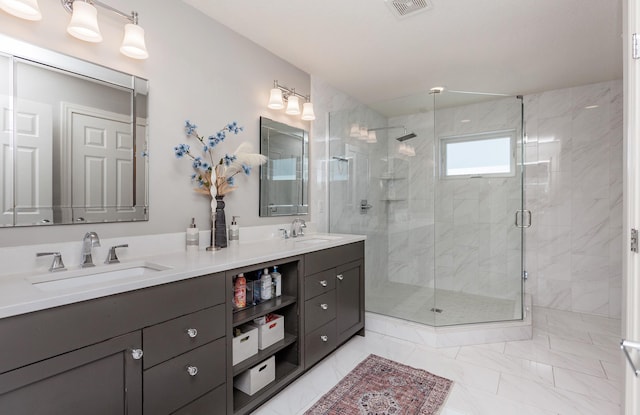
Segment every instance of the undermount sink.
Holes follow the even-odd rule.
[[[29,278],[28,281],[35,287],[44,291],[54,291],[66,289],[82,287],[88,285],[126,279],[154,274],[160,271],[170,269],[170,267],[148,262],[135,262],[137,263],[122,264],[71,271],[41,275]]]
[[[311,245],[316,244],[329,242],[341,239],[343,238],[339,236],[327,235],[320,235],[318,236],[305,236],[296,238],[295,241],[296,244],[307,244]]]

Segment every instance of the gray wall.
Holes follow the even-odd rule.
[[[0,246],[12,246],[47,242],[79,240],[86,231],[95,230],[103,237],[152,234],[184,231],[193,216],[201,229],[209,228],[209,199],[195,193],[190,182],[191,168],[187,160],[175,160],[173,146],[186,141],[183,130],[184,121],[188,119],[197,124],[201,134],[210,135],[231,121],[237,121],[246,128],[239,136],[232,136],[221,146],[218,154],[231,153],[243,141],[251,141],[257,153],[259,146],[259,117],[263,115],[275,120],[309,129],[311,123],[265,108],[274,79],[303,93],[310,93],[310,76],[302,71],[180,1],[158,2],[151,0],[113,0],[110,5],[126,12],[136,10],[146,34],[146,41],[150,56],[146,61],[137,61],[121,55],[118,51],[125,20],[99,7],[99,24],[105,40],[99,44],[91,44],[77,40],[65,32],[70,16],[57,1],[40,1],[43,20],[29,23],[0,11],[0,32],[27,42],[143,77],[150,80],[149,120],[150,184],[150,220],[144,223],[102,224],[9,229],[1,229]],[[239,188],[225,198],[227,215],[240,216],[239,226],[276,224],[284,220],[258,217],[258,175],[256,170],[250,177],[238,177]]]

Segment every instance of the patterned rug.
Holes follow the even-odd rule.
[[[447,397],[453,382],[445,378],[371,354],[308,410],[304,415],[433,415],[438,414]]]

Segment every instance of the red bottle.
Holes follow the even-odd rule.
[[[246,307],[246,279],[241,272],[237,277],[235,282],[234,289],[234,304],[237,309]]]

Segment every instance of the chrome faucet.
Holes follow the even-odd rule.
[[[82,268],[95,266],[92,259],[92,247],[100,247],[100,241],[98,236],[96,232],[87,232],[84,236],[82,243],[82,253],[81,266]]]
[[[301,236],[304,236],[304,232],[303,229],[306,228],[306,223],[303,219],[297,218],[293,220],[291,227],[291,231],[290,233],[293,238]]]

